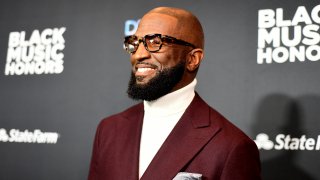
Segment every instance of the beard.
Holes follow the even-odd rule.
[[[169,93],[174,87],[178,82],[180,82],[183,76],[185,69],[185,61],[181,61],[180,63],[173,67],[164,69],[158,72],[157,72],[156,76],[151,79],[145,84],[141,85],[136,83],[137,81],[135,76],[132,71],[131,73],[131,77],[130,78],[127,92],[129,97],[134,100],[140,100],[153,101]]]

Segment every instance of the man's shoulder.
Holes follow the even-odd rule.
[[[128,108],[124,110],[123,111],[110,116],[111,117],[107,117],[108,120],[108,118],[119,117],[123,117],[125,118],[130,117],[134,114],[138,114],[136,113],[143,111],[143,103],[141,103],[143,102],[139,103]]]
[[[101,120],[99,126],[109,126],[113,124],[119,122],[117,121],[122,121],[127,119],[133,116],[143,112],[143,103],[139,103],[137,104],[132,106],[128,108],[121,112],[108,116]]]
[[[202,113],[206,113],[206,110],[202,110],[206,108],[209,112],[208,115],[210,122],[211,125],[215,127],[219,127],[220,129],[219,133],[217,134],[221,134],[221,137],[226,138],[228,139],[229,143],[232,142],[237,143],[235,142],[246,141],[252,141],[250,137],[249,137],[238,127],[231,121],[229,120],[223,115],[219,112],[213,107],[211,106],[204,100],[198,95],[196,97],[198,102],[196,108],[198,109],[202,109],[201,111]]]

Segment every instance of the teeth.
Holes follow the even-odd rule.
[[[145,72],[153,69],[149,68],[138,68],[137,71],[140,72]]]

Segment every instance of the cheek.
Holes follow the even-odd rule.
[[[133,59],[133,55],[130,55],[130,61],[131,65],[134,65],[135,64],[135,60]]]
[[[160,54],[160,53],[155,56],[154,57],[155,60],[158,61],[159,65],[160,63],[163,68],[169,68],[175,66],[183,60],[184,60],[184,58],[181,53],[174,52],[172,53],[166,53]]]

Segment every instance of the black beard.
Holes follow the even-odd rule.
[[[129,97],[133,99],[134,100],[141,100],[152,101],[157,99],[169,93],[174,87],[178,82],[180,82],[183,76],[184,72],[185,65],[185,61],[180,61],[182,62],[173,67],[165,69],[157,73],[157,75],[153,78],[146,84],[142,85],[137,84],[136,82],[136,78],[132,71],[131,76],[129,83],[127,92]]]

